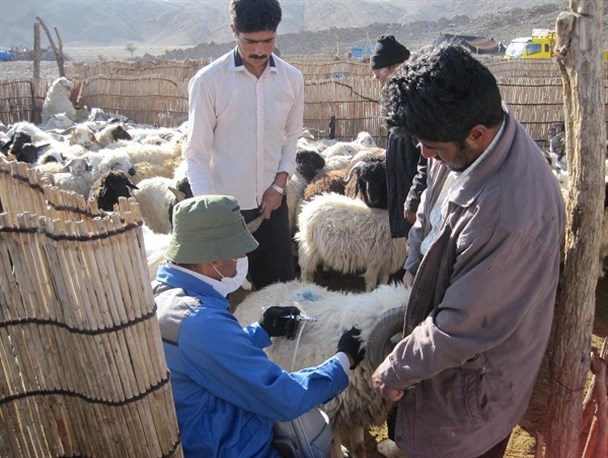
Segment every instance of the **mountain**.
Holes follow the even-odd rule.
[[[0,47],[23,46],[31,47],[33,42],[33,25],[38,15],[51,30],[57,27],[64,46],[122,46],[129,42],[138,45],[190,46],[206,42],[224,43],[232,40],[229,28],[228,0],[4,0],[0,0]],[[414,22],[448,24],[460,17],[467,17],[469,29],[475,29],[475,19],[487,15],[497,15],[514,10],[526,10],[538,6],[534,1],[526,0],[282,0],[283,20],[279,28],[279,36],[303,32],[338,31],[345,29],[365,29],[374,24],[393,24],[392,28],[405,28]],[[565,8],[566,0],[543,0],[542,4]],[[535,18],[529,15],[524,18],[526,23]],[[47,42],[43,33],[43,43]]]

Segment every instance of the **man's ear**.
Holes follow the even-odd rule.
[[[471,144],[478,148],[481,148],[482,152],[488,146],[492,139],[489,139],[490,133],[487,127],[481,124],[473,126],[467,138]]]
[[[230,27],[233,34],[233,36],[236,40],[238,37],[238,31],[235,25],[236,24],[231,24]]]

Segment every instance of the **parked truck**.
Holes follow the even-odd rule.
[[[522,59],[526,60],[537,59],[549,59],[554,57],[554,49],[556,41],[556,34],[554,30],[548,29],[532,29],[532,36],[514,38],[506,48],[504,57],[506,60],[515,59]],[[608,50],[604,50],[602,54],[605,61],[608,61]]]
[[[507,47],[505,53],[505,59],[549,59],[553,57],[556,37],[555,31],[547,29],[533,29],[531,36],[514,38]]]

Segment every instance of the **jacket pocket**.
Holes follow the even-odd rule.
[[[489,399],[487,385],[485,361],[483,355],[479,354],[469,360],[462,366],[459,369],[463,405],[467,418],[473,426],[479,426],[487,422],[489,418],[488,407]]]

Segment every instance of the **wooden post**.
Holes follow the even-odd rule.
[[[34,46],[33,53],[34,53],[32,86],[33,84],[33,100],[31,116],[31,121],[36,124],[40,123],[41,121],[42,102],[38,102],[44,97],[44,94],[40,94],[40,72],[41,58],[40,35],[40,22],[34,22]]]
[[[57,28],[54,29],[57,35],[60,48],[56,46],[52,36],[48,28],[44,22],[41,18],[37,16],[36,19],[40,24],[44,30],[47,36],[49,43],[52,48],[57,62],[59,74],[60,77],[65,77],[64,60],[62,48],[62,42]]]
[[[600,270],[599,252],[604,192],[605,131],[603,74],[601,50],[602,40],[602,22],[604,3],[593,0],[569,0],[570,11],[559,14],[556,24],[557,36],[557,59],[563,79],[566,150],[568,155],[569,185],[566,207],[567,220],[564,242],[563,266],[556,306],[553,344],[549,351],[549,431],[545,456],[566,458],[579,456],[578,445],[585,385],[590,363],[591,339],[595,305],[595,291]]]

